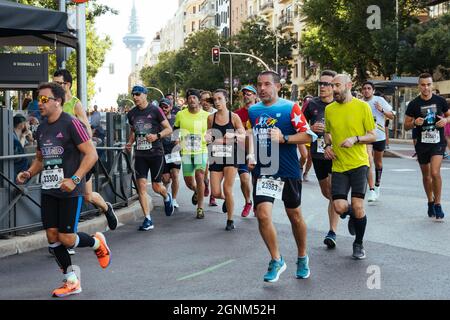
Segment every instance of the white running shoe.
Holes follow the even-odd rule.
[[[173,199],[173,204],[174,208],[179,208],[179,204],[177,203],[176,199]]]
[[[375,202],[377,199],[377,195],[375,191],[376,190],[369,190],[368,197],[368,202]]]
[[[67,250],[70,256],[71,255],[75,255],[76,253],[74,249],[72,248],[68,248]]]
[[[374,187],[377,199],[380,197],[380,191],[381,187],[379,186],[377,187],[376,185],[375,188]]]

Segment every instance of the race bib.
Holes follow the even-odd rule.
[[[201,135],[190,134],[185,137],[185,148],[187,152],[197,152],[201,151]]]
[[[142,151],[144,150],[148,150],[152,149],[152,143],[147,141],[146,136],[146,134],[137,134],[136,137],[136,150]]]
[[[324,137],[318,137],[317,140],[317,153],[321,153],[323,154],[325,150],[324,151],[325,147],[325,142]]]
[[[52,169],[44,170],[42,173],[41,177],[42,189],[48,190],[49,189],[59,189],[64,178],[64,172],[62,168],[55,168],[57,169]]]
[[[232,153],[233,145],[212,145],[212,156],[215,157],[232,157]]]
[[[422,131],[421,141],[422,143],[426,143],[435,144],[440,142],[440,135],[438,130],[433,130],[431,131]]]
[[[260,178],[257,180],[256,191],[256,195],[259,196],[266,196],[277,199],[281,200],[282,198],[282,194],[284,186],[284,182],[280,180],[277,180],[269,178]]]
[[[165,155],[165,159],[166,163],[180,163],[181,161],[181,157],[179,152],[173,152],[175,153],[167,154]]]

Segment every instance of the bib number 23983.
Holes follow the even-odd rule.
[[[280,180],[278,180],[267,178],[260,178],[257,180],[256,191],[256,195],[259,196],[266,196],[281,200],[284,186],[284,182]]]

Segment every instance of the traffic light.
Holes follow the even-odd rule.
[[[218,46],[212,48],[212,63],[217,64],[221,63],[220,62],[220,47],[216,47]]]

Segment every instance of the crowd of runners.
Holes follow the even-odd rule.
[[[382,160],[386,144],[385,123],[395,116],[391,105],[382,97],[375,95],[375,86],[370,80],[363,83],[361,100],[352,95],[352,81],[348,75],[326,70],[320,74],[318,95],[302,105],[279,97],[281,87],[279,75],[271,70],[260,73],[255,87],[249,85],[242,88],[243,106],[234,112],[230,109],[228,92],[220,88],[214,92],[186,89],[186,107],[176,106],[170,95],[159,101],[159,106],[148,102],[146,86],[135,85],[130,92],[136,106],[126,114],[131,131],[125,149],[133,155],[138,194],[144,219],[138,230],[145,232],[154,229],[147,188],[149,178],[154,192],[163,198],[165,215],[172,216],[180,204],[189,209],[188,204],[176,201],[180,186],[180,170],[187,188],[192,192],[193,215],[198,219],[206,218],[205,202],[214,207],[221,201],[225,230],[232,233],[236,227],[234,207],[242,207],[241,216],[245,218],[253,212],[257,219],[260,233],[270,254],[269,268],[263,279],[267,282],[276,282],[287,266],[278,246],[277,232],[272,221],[273,203],[277,198],[282,201],[291,224],[297,248],[296,278],[303,279],[310,277],[309,257],[307,250],[307,228],[301,212],[302,176],[303,166],[313,166],[322,194],[328,201],[329,230],[323,242],[330,250],[337,246],[336,232],[340,218],[347,219],[349,233],[354,237],[352,257],[359,260],[367,257],[363,242],[367,222],[364,200],[367,192],[369,202],[376,202],[381,193]],[[28,169],[17,174],[17,182],[23,183],[40,173],[42,188],[42,221],[47,234],[49,249],[64,274],[63,285],[53,291],[53,296],[62,297],[81,292],[81,283],[72,267],[70,249],[92,247],[102,269],[109,266],[112,254],[102,233],[90,235],[77,230],[83,198],[104,212],[110,229],[115,230],[118,222],[112,206],[92,190],[92,169],[98,158],[87,118],[79,100],[71,95],[72,76],[64,69],[54,73],[53,82],[41,84],[38,90],[39,111],[44,119],[37,130],[37,147],[36,158]],[[450,112],[445,99],[432,93],[432,75],[422,74],[419,78],[420,95],[408,104],[405,119],[405,130],[415,130],[415,147],[427,198],[427,216],[437,219],[444,218],[441,200],[442,182],[440,168],[447,144],[444,127],[450,124]],[[233,189],[235,181],[240,182],[244,203],[236,204]]]

